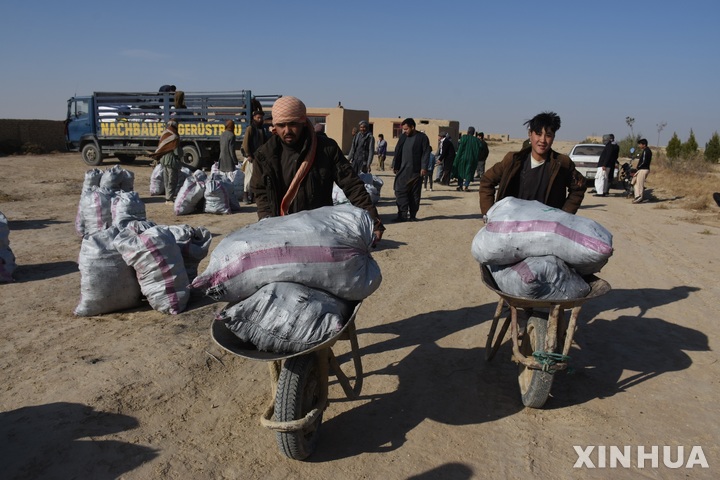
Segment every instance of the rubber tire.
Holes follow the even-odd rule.
[[[182,147],[183,156],[181,160],[183,165],[195,169],[199,168],[202,160],[198,151],[194,146],[190,145],[186,145]]]
[[[136,156],[135,155],[125,154],[116,154],[115,156],[121,164],[130,164],[134,162],[136,158]]]
[[[555,374],[527,368],[523,364],[519,364],[519,369],[518,380],[523,404],[527,407],[532,408],[539,408],[543,407],[549,396]],[[528,320],[525,334],[523,336],[520,346],[520,351],[523,355],[532,357],[533,352],[538,351],[538,345],[543,345],[545,340],[547,329],[547,320],[532,315]]]
[[[286,360],[280,373],[275,400],[275,420],[284,422],[302,419],[320,402],[320,386],[319,369],[317,357],[313,352]],[[289,458],[296,460],[303,460],[313,453],[319,436],[319,430],[322,419],[322,413],[313,425],[304,431],[286,432],[275,432],[278,445],[283,454]]]
[[[93,143],[87,143],[82,149],[81,155],[83,160],[87,165],[92,166],[97,166],[102,163],[103,159],[102,155],[98,147]]]

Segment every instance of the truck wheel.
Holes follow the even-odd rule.
[[[117,154],[115,155],[119,162],[123,164],[129,164],[134,162],[136,158],[136,156],[135,155],[125,154]]]
[[[83,161],[88,165],[93,166],[97,166],[101,164],[103,159],[102,155],[98,147],[93,143],[87,143],[83,148],[81,153]]]
[[[183,154],[182,161],[182,165],[190,167],[196,169],[200,167],[201,162],[201,158],[199,152],[194,146],[187,145],[182,147]]]

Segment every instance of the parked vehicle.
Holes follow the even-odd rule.
[[[100,165],[105,157],[114,156],[122,163],[128,163],[155,150],[166,123],[171,119],[177,120],[183,151],[183,163],[189,167],[198,168],[219,155],[219,137],[224,130],[226,120],[235,121],[235,132],[240,142],[252,117],[252,111],[260,106],[268,112],[279,95],[253,96],[249,90],[233,92],[199,93],[184,93],[185,108],[176,108],[174,102],[175,92],[141,92],[137,93],[117,92],[97,92],[89,96],[77,96],[69,99],[65,127],[66,144],[69,151],[80,151],[84,162],[91,166]]]
[[[601,144],[577,144],[572,149],[568,155],[575,164],[577,170],[587,179],[588,183],[594,182],[596,175],[599,158],[605,146]]]

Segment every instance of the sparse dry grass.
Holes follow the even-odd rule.
[[[652,188],[656,197],[671,198],[681,209],[696,211],[706,211],[717,207],[712,197],[713,192],[720,192],[720,169],[717,165],[706,162],[701,158],[671,162],[666,158],[663,152],[659,152],[657,162],[653,162],[646,186]]]

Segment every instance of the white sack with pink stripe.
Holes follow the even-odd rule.
[[[231,233],[221,241],[211,254],[208,266],[204,272],[193,281],[191,288],[204,290],[207,295],[217,300],[235,302],[245,299],[267,284],[274,282],[293,282],[328,292],[346,300],[362,300],[374,292],[379,286],[382,279],[380,269],[370,254],[373,237],[373,221],[365,210],[349,205],[324,207],[280,217],[267,218]]]

